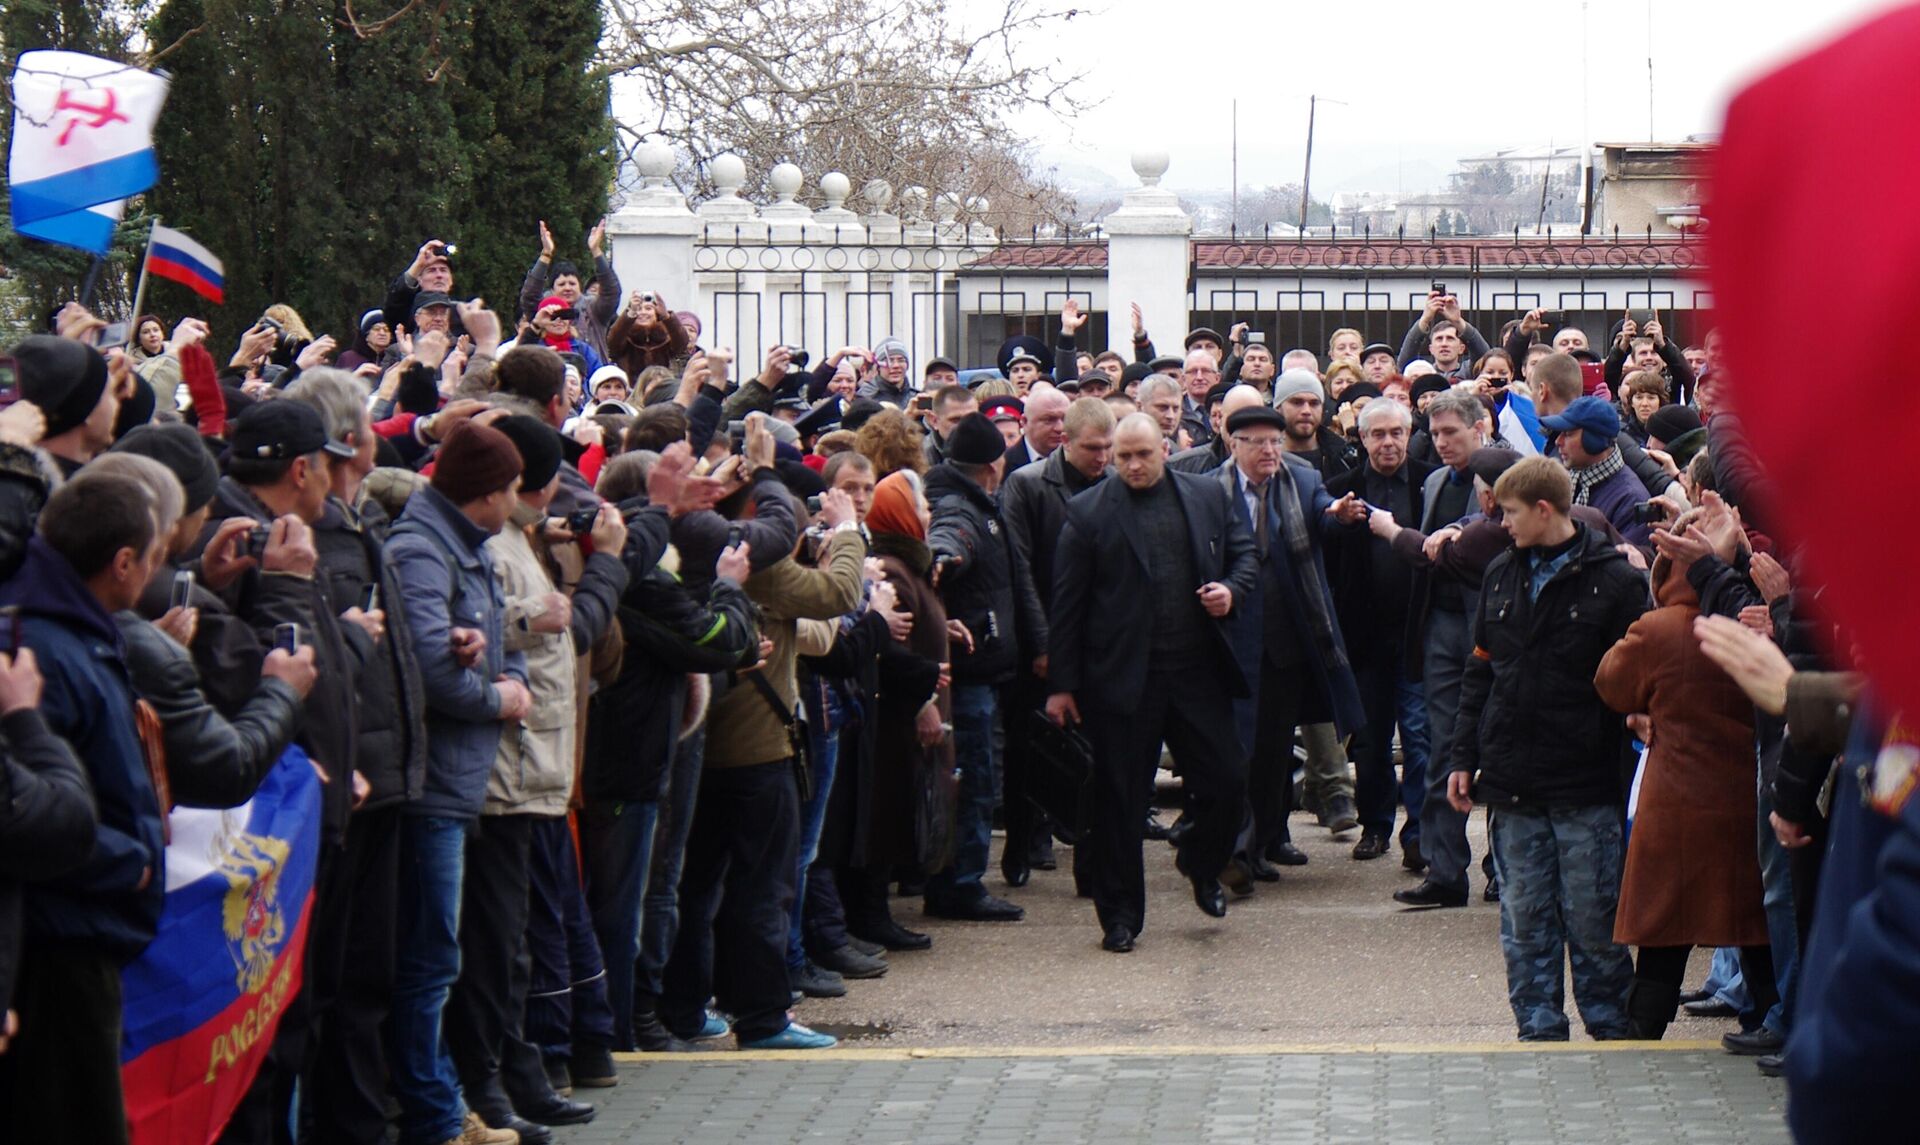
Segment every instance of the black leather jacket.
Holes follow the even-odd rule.
[[[962,620],[974,639],[972,653],[957,645],[952,651],[952,677],[957,684],[1000,684],[1012,680],[1019,660],[1038,656],[1047,649],[1047,626],[1026,561],[1018,554],[996,501],[978,485],[948,464],[933,467],[925,477],[925,491],[933,513],[927,543],[937,567],[945,564],[937,587],[950,619]]]
[[[154,708],[161,721],[170,789],[175,802],[182,805],[220,808],[236,806],[248,800],[291,741],[298,723],[300,698],[292,686],[274,677],[260,677],[249,699],[231,722],[218,711],[201,689],[199,673],[189,651],[132,610],[114,615],[125,646],[125,659],[135,690]]]

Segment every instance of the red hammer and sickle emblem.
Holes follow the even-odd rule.
[[[113,122],[130,122],[126,115],[117,111],[115,92],[111,89],[102,89],[100,95],[104,97],[103,102],[91,104],[81,102],[71,97],[69,91],[63,89],[58,94],[54,112],[67,111],[75,114],[66,124],[57,141],[57,145],[63,147],[67,145],[75,129],[83,126],[94,130]],[[82,123],[87,117],[92,121]]]

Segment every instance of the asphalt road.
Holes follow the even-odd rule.
[[[1254,897],[1232,900],[1228,917],[1217,921],[1199,912],[1166,844],[1147,843],[1148,918],[1133,954],[1103,952],[1091,904],[1073,894],[1069,848],[1058,846],[1059,870],[1035,873],[1028,887],[1010,891],[999,879],[997,837],[988,888],[1024,906],[1027,918],[1017,923],[958,923],[926,918],[915,901],[895,901],[897,919],[934,937],[931,951],[890,955],[890,972],[881,979],[849,982],[845,999],[807,1000],[795,1013],[802,1022],[840,1034],[852,1046],[947,1047],[1178,1047],[1382,1044],[1396,1046],[1512,1042],[1515,1036],[1498,942],[1498,906],[1480,900],[1484,818],[1474,818],[1473,898],[1466,909],[1408,910],[1390,900],[1392,891],[1417,882],[1395,855],[1361,863],[1348,857],[1356,832],[1337,840],[1304,813],[1294,817],[1293,838],[1312,858],[1306,867],[1284,869],[1280,883],[1260,883]],[[1669,1039],[1716,1039],[1733,1023],[1683,1018],[1668,1032]],[[1705,977],[1709,953],[1698,951],[1689,970],[1690,986]]]

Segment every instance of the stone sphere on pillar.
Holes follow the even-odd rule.
[[[872,179],[863,187],[862,193],[872,213],[883,214],[893,199],[893,190],[890,184],[881,179]]]
[[[851,184],[849,179],[844,173],[833,171],[822,176],[819,183],[822,194],[828,209],[838,210],[842,209],[851,192]]]
[[[710,160],[708,173],[719,197],[736,197],[746,179],[746,168],[743,160],[735,154],[724,153]]]
[[[1131,165],[1144,186],[1152,187],[1157,186],[1169,167],[1170,161],[1167,152],[1162,149],[1143,149],[1133,153],[1131,157]]]
[[[769,185],[775,194],[777,201],[783,203],[793,202],[804,182],[804,175],[797,165],[790,163],[781,163],[773,168],[769,175]]]
[[[665,185],[675,168],[675,158],[671,147],[663,141],[652,140],[639,145],[634,154],[636,166],[648,187],[660,187]]]

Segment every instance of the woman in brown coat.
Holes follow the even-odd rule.
[[[951,815],[953,756],[947,672],[949,661],[946,613],[928,578],[932,558],[925,542],[930,512],[916,474],[904,469],[885,478],[876,487],[866,524],[872,536],[870,552],[880,560],[886,579],[895,589],[899,608],[912,616],[912,629],[905,642],[895,642],[881,654],[871,798],[868,803],[866,866],[855,869],[843,868],[838,880],[850,933],[893,950],[926,949],[932,940],[895,923],[887,904],[887,886],[894,868],[912,866],[929,872],[945,864],[937,838],[927,838],[920,811],[929,791],[945,795],[933,803]]]
[[[1661,556],[1651,569],[1657,608],[1643,615],[1602,660],[1594,681],[1601,699],[1617,712],[1649,715],[1653,730],[1630,839],[1614,932],[1615,942],[1640,947],[1627,1005],[1631,1038],[1658,1039],[1675,1014],[1689,950],[1694,946],[1742,946],[1744,965],[1754,965],[1768,942],[1756,845],[1756,768],[1752,705],[1734,681],[1702,652],[1691,629],[1701,609],[1684,567]]]
[[[638,378],[645,369],[654,366],[668,367],[685,356],[692,341],[677,316],[652,293],[637,291],[630,296],[626,307],[607,332],[606,347],[609,358],[625,370],[630,378]]]

